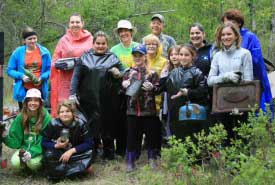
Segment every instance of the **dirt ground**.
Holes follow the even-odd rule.
[[[116,157],[116,159],[112,161],[104,161],[100,159],[96,160],[93,166],[95,172],[93,176],[88,176],[80,179],[70,180],[66,180],[55,184],[58,185],[71,185],[75,184],[84,185],[115,185],[136,185],[141,184],[136,174],[138,174],[139,170],[129,174],[125,172],[126,167],[124,159],[120,157]],[[12,169],[11,170],[10,159],[12,155],[15,150],[11,150],[3,145],[4,152],[3,154],[8,160],[8,167],[5,169],[0,169],[0,185],[45,185],[50,184],[45,176],[41,172],[37,174],[33,175],[29,175],[21,171],[16,171]],[[147,164],[147,158],[145,155],[145,151],[137,163],[137,169],[141,168]]]

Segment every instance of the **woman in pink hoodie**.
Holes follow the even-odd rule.
[[[74,62],[69,66],[56,66],[55,63],[60,59],[68,58],[77,57],[81,56],[84,52],[84,51],[88,50],[93,47],[93,38],[92,34],[88,31],[83,29],[84,25],[84,20],[80,14],[74,14],[69,17],[68,29],[66,33],[59,41],[54,52],[52,60],[50,80],[51,80],[51,114],[54,119],[56,116],[57,103],[69,98],[70,83],[73,71],[74,66]]]

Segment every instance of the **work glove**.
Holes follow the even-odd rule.
[[[79,105],[80,104],[76,95],[70,95],[69,97],[69,101],[75,104]]]
[[[145,91],[151,91],[154,87],[152,83],[148,81],[145,81],[142,85],[142,89]]]
[[[60,59],[55,62],[55,68],[61,70],[70,70],[74,68],[75,64],[75,60],[72,58],[73,59],[63,60],[65,59]]]
[[[22,161],[26,163],[28,161],[31,159],[31,154],[27,151],[25,151],[22,158]]]
[[[124,80],[122,83],[123,88],[127,89],[128,88],[130,84],[130,80]]]
[[[241,77],[240,72],[227,72],[223,75],[222,80],[224,82],[229,82],[238,83],[240,81]]]
[[[117,67],[113,67],[107,71],[111,72],[114,78],[118,78],[122,75],[121,74]]]
[[[6,123],[8,122],[3,121],[3,123],[1,120],[0,125],[0,126],[2,134],[2,138],[4,138],[8,136],[9,132],[10,124]]]
[[[29,77],[25,75],[23,75],[22,80],[25,82],[30,82],[31,81]]]

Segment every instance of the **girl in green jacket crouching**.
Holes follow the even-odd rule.
[[[8,147],[15,149],[19,149],[12,155],[11,160],[11,164],[13,168],[18,169],[23,169],[26,167],[34,171],[41,167],[42,153],[41,140],[42,142],[42,132],[48,123],[51,119],[50,115],[44,107],[43,109],[43,102],[41,96],[41,92],[37,89],[33,88],[28,90],[25,98],[23,104],[23,108],[21,112],[15,119],[12,123],[9,129],[6,129],[2,134],[4,142]]]

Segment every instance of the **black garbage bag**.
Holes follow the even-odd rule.
[[[59,161],[59,159],[65,151],[61,150],[49,149],[44,152],[44,155],[43,166],[45,170],[48,177],[49,178],[53,180],[61,180],[67,177],[70,178],[77,177],[77,176],[85,174],[85,170],[91,165],[92,161],[92,150],[89,150],[85,152],[79,154],[75,154],[71,156],[70,160],[66,163],[63,163]]]
[[[72,123],[68,125],[66,125],[58,118],[52,120],[43,131],[42,136],[43,136],[42,141],[42,145],[44,149],[43,156],[43,160],[44,168],[46,172],[50,179],[54,179],[67,177],[77,175],[83,173],[87,167],[91,164],[92,160],[92,151],[91,147],[93,143],[89,130],[84,117],[80,118],[79,115],[76,115]],[[78,153],[72,155],[67,163],[63,163],[59,161],[60,158],[68,149],[82,145],[86,142],[86,147],[79,148]],[[57,139],[63,136],[65,129],[68,130],[67,135],[69,142],[68,148],[64,149],[57,149],[53,147]]]
[[[112,67],[117,67],[122,73],[123,67],[118,58],[112,53],[108,51],[105,54],[99,55],[94,54],[93,50],[90,50],[82,55],[75,69],[73,74],[72,81],[76,80],[78,83],[71,85],[71,92],[75,92],[79,96],[80,100],[80,104],[84,111],[87,116],[88,122],[91,128],[92,134],[94,136],[98,133],[101,126],[102,120],[102,114],[105,117],[111,117],[113,114],[113,109],[110,109],[110,106],[113,101],[112,98],[118,98],[118,96],[114,96],[114,94],[118,94],[119,88],[121,81],[120,79],[114,79],[112,75],[109,71]]]
[[[207,91],[206,80],[201,71],[197,68],[192,66],[193,67],[179,67],[173,70],[168,77],[167,81],[166,82],[166,88],[168,95],[168,107],[170,115],[170,118],[171,122],[178,122],[179,114],[179,108],[184,105],[185,105],[188,100],[192,103],[196,103],[202,105],[206,105],[207,103]],[[177,94],[181,88],[187,88],[188,90],[188,95],[186,96],[182,96],[178,98],[172,100],[170,96]]]

